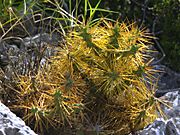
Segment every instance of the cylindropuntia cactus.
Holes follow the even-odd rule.
[[[118,134],[125,134],[142,128],[152,122],[156,118],[157,114],[156,108],[157,102],[153,95],[154,91],[150,89],[151,82],[154,78],[153,77],[154,70],[150,67],[151,57],[149,54],[151,45],[150,41],[153,37],[144,30],[140,30],[133,24],[127,25],[124,23],[114,23],[106,21],[103,19],[94,25],[80,26],[75,28],[68,33],[63,44],[63,47],[59,48],[58,53],[50,59],[49,65],[43,69],[35,76],[35,81],[30,77],[20,77],[20,81],[19,85],[21,92],[17,92],[18,97],[23,98],[28,95],[27,101],[20,101],[16,104],[21,106],[32,106],[32,104],[26,104],[31,101],[29,99],[40,101],[39,100],[43,94],[43,107],[34,107],[36,109],[29,109],[32,111],[25,111],[27,116],[26,119],[33,117],[35,117],[35,121],[41,121],[36,118],[40,118],[50,124],[54,121],[62,126],[68,124],[73,127],[76,122],[84,124],[84,117],[86,114],[90,114],[89,118],[93,121],[97,117],[95,116],[105,117],[108,124],[102,130],[110,130]],[[42,114],[43,108],[46,113],[41,116],[37,117],[37,113]],[[36,124],[35,127],[39,126],[41,128],[43,124]],[[30,93],[22,95],[21,93]]]
[[[122,131],[119,133],[124,134],[142,128],[152,122],[157,116],[155,100],[153,96],[153,90],[148,89],[150,85],[152,85],[154,71],[150,65],[152,58],[149,54],[152,43],[150,41],[153,37],[152,38],[148,32],[147,34],[145,30],[140,30],[133,24],[128,26],[124,23],[117,23],[113,24],[103,20],[94,25],[90,27],[84,27],[74,31],[70,32],[66,38],[66,43],[68,52],[72,59],[73,65],[77,67],[77,71],[85,75],[89,80],[90,86],[95,85],[93,86],[94,90],[91,95],[92,95],[92,100],[96,100],[89,105],[91,110],[97,114],[106,115],[108,120],[112,122],[107,129],[112,130]],[[99,97],[102,101],[106,102],[99,102]],[[105,105],[98,105],[103,103]],[[118,108],[121,108],[118,112]]]
[[[17,99],[15,103],[12,107],[16,110],[17,108],[21,110],[21,114],[25,121],[30,125],[37,131],[43,133],[47,130],[44,129],[49,129],[50,127],[69,126],[71,129],[75,120],[77,121],[83,119],[82,110],[83,110],[82,103],[84,93],[83,91],[87,90],[85,83],[82,79],[78,74],[73,75],[75,72],[68,70],[68,66],[65,71],[61,69],[65,67],[59,65],[59,61],[57,61],[57,57],[53,59],[50,68],[49,66],[44,69],[39,70],[38,74],[33,77],[30,75],[23,76],[19,76],[19,90],[16,91],[17,94],[15,95]]]

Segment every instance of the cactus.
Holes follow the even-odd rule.
[[[80,31],[73,31],[68,35],[66,39],[66,43],[69,47],[69,54],[73,57],[74,63],[79,71],[87,77],[90,81],[90,86],[93,86],[94,90],[90,92],[92,96],[91,100],[95,100],[93,101],[89,108],[90,109],[97,114],[105,115],[109,121],[109,125],[107,129],[111,130],[122,131],[118,133],[126,134],[131,131],[137,130],[142,128],[152,122],[157,117],[156,110],[156,101],[153,95],[153,91],[148,88],[154,78],[153,75],[156,71],[154,71],[150,65],[152,59],[149,54],[151,45],[150,39],[154,38],[144,30],[139,30],[133,23],[128,26],[124,23],[119,24],[119,23],[114,24],[106,21],[102,21],[89,28],[85,27],[80,29]]]
[[[59,65],[59,61],[53,60],[54,63],[52,63],[50,68],[48,67],[45,69],[39,70],[38,74],[32,77],[32,75],[19,76],[19,90],[17,90],[16,98],[18,99],[12,107],[12,108],[21,110],[23,119],[37,131],[41,133],[47,132],[45,129],[49,129],[49,127],[56,127],[59,125],[64,126],[68,124],[69,127],[72,127],[72,123],[78,117],[82,119],[83,116],[81,112],[83,110],[82,105],[82,101],[84,93],[83,93],[86,89],[84,82],[78,74],[74,75],[73,76],[73,72],[68,72],[68,69],[62,71]]]
[[[14,106],[14,108],[21,108],[25,119],[31,125],[31,120],[35,121],[34,128],[43,132],[43,128],[45,126],[47,130],[49,125],[55,127],[58,125],[62,127],[67,125],[71,128],[75,128],[77,123],[81,123],[85,128],[87,124],[86,120],[87,116],[92,123],[96,123],[97,117],[100,117],[101,121],[99,124],[104,131],[111,131],[118,134],[126,134],[143,128],[153,121],[157,116],[158,101],[154,96],[154,92],[151,88],[154,78],[153,74],[156,72],[150,65],[152,58],[150,54],[151,42],[152,37],[147,33],[145,29],[141,30],[134,24],[126,25],[125,23],[111,22],[101,19],[100,21],[91,25],[83,26],[79,26],[69,31],[61,48],[58,48],[58,51],[56,55],[50,58],[49,63],[34,76],[30,75],[24,76],[19,76],[19,92],[17,89],[17,98],[19,99]]]

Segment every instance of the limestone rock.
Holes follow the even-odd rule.
[[[38,135],[33,131],[32,131],[29,127],[25,125],[24,121],[18,117],[13,113],[9,110],[9,108],[4,105],[5,104],[0,103],[0,135]]]

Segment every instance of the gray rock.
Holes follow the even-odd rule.
[[[7,108],[4,104],[0,103],[0,135],[38,135],[33,131],[32,131],[29,127],[25,125],[24,121],[18,117]]]
[[[54,33],[50,34],[46,33],[42,33],[29,37],[22,38],[18,37],[14,37],[4,38],[4,39],[0,41],[0,68],[2,68],[7,78],[11,78],[14,74],[13,75],[13,71],[16,71],[16,74],[26,74],[30,72],[36,72],[40,65],[41,66],[46,63],[47,59],[56,53],[58,51],[55,49],[58,45],[61,37],[58,34]]]
[[[173,107],[171,108],[170,108],[164,105],[162,105],[162,109],[166,115],[167,116],[167,120],[161,117],[157,119],[151,124],[142,130],[137,132],[138,135],[180,135],[180,94],[177,90],[177,92],[171,92],[167,93],[164,97],[161,97],[170,103],[169,104]]]
[[[157,119],[154,123],[150,125],[139,133],[137,134],[144,135],[164,135],[165,125],[166,127],[165,121],[162,119]]]

